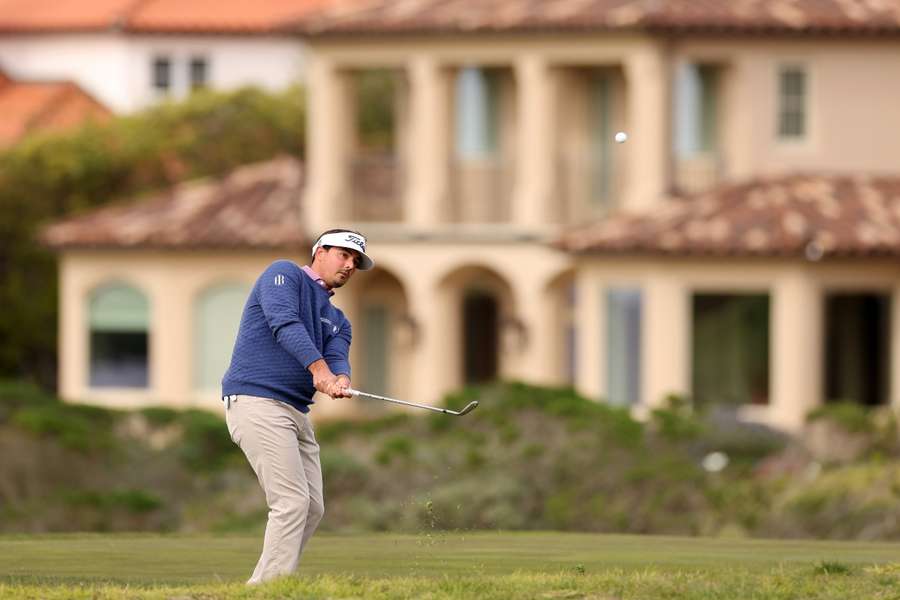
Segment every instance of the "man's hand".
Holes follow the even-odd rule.
[[[337,382],[338,378],[333,374],[324,359],[320,359],[308,365],[308,369],[313,377],[313,383],[316,390],[327,395],[334,396],[333,392],[337,389]]]
[[[308,369],[312,373],[314,386],[317,391],[335,398],[346,397],[352,397],[349,392],[350,386],[350,380],[348,376],[343,374],[335,376],[331,371],[324,359],[321,359],[309,365]]]
[[[351,385],[350,378],[344,374],[336,376],[336,393],[332,394],[332,397],[344,397],[348,398],[353,396],[349,392]]]

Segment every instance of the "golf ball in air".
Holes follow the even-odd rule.
[[[614,137],[616,143],[624,143],[628,138],[627,134],[624,132],[617,132]]]

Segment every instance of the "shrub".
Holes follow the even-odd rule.
[[[653,410],[651,414],[651,423],[655,431],[665,438],[672,441],[691,440],[698,438],[703,432],[703,427],[701,423],[692,411],[690,403],[687,399],[677,395],[668,395],[664,401],[664,406]]]
[[[327,446],[321,449],[320,459],[323,471],[326,475],[325,484],[328,496],[344,493],[352,493],[362,488],[367,480],[368,471],[364,464],[349,453],[340,449]]]
[[[117,417],[115,412],[92,406],[57,403],[21,408],[13,414],[11,421],[14,425],[37,436],[53,438],[66,448],[77,451],[86,452],[110,448],[114,445],[110,427]]]
[[[0,271],[4,274],[0,281],[0,340],[0,376],[28,376],[50,388],[55,384],[56,328],[48,325],[57,322],[57,279],[55,255],[37,244],[35,235],[41,225],[115,200],[166,187],[188,178],[220,174],[237,166],[286,153],[302,157],[305,134],[304,95],[297,87],[276,95],[249,88],[229,93],[200,92],[184,102],[165,104],[131,116],[119,117],[101,125],[92,122],[72,132],[36,135],[0,153]]]
[[[388,415],[377,419],[353,421],[345,420],[327,422],[317,426],[315,434],[317,439],[320,443],[330,443],[337,442],[348,436],[357,435],[368,436],[387,429],[391,429],[408,422],[411,418],[408,414],[398,413],[399,414]]]
[[[408,458],[412,456],[413,450],[413,442],[409,437],[405,436],[395,435],[385,440],[381,447],[375,455],[375,459],[379,464],[384,465],[390,464],[394,458]]]
[[[173,423],[178,419],[179,415],[178,411],[169,407],[157,406],[152,407],[146,407],[139,410],[140,414],[142,414],[149,424],[157,427],[169,425]]]
[[[122,509],[132,513],[147,513],[162,507],[164,503],[159,496],[149,491],[138,489],[128,489],[126,490],[98,491],[92,490],[82,490],[72,491],[64,494],[64,499],[69,505],[86,506],[103,510]]]
[[[0,380],[0,424],[7,422],[13,413],[23,407],[39,407],[59,403],[55,397],[42,391],[38,386],[30,382],[14,380]]]
[[[212,471],[222,468],[231,458],[240,454],[240,450],[232,441],[222,418],[218,416],[202,410],[191,409],[180,414],[178,422],[184,430],[179,450],[180,457],[186,466],[195,471]]]
[[[838,402],[825,404],[808,413],[807,422],[828,421],[841,427],[849,433],[868,433],[874,430],[869,411],[863,406],[858,403],[850,402]]]

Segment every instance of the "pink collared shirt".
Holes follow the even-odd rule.
[[[324,289],[329,293],[329,296],[333,296],[334,292],[316,272],[310,267],[310,266],[306,265],[302,267],[303,272]]]

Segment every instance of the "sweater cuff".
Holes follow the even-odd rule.
[[[310,365],[318,361],[319,360],[324,359],[322,355],[316,352],[311,352],[309,353],[304,353],[300,358],[304,368],[308,370]]]
[[[330,369],[334,375],[346,375],[349,379],[351,376],[351,371],[349,362],[343,360],[328,362]]]

